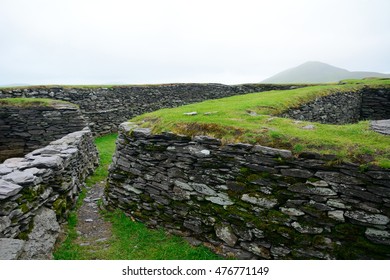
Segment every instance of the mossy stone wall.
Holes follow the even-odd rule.
[[[142,221],[153,227],[164,227],[173,233],[184,236],[191,241],[200,240],[221,254],[242,259],[390,259],[390,171],[374,167],[362,169],[355,164],[334,162],[334,157],[310,153],[293,154],[289,151],[255,145],[243,144],[222,145],[218,139],[199,136],[193,138],[167,133],[153,135],[149,129],[137,127],[130,123],[123,123],[120,128],[116,151],[110,171],[106,193],[109,208],[120,208],[137,220]]]

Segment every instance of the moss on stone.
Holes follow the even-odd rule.
[[[59,217],[63,217],[64,213],[66,213],[67,209],[67,200],[63,198],[59,198],[54,202],[52,207],[55,212],[58,218]]]

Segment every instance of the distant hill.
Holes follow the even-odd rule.
[[[370,77],[386,78],[390,78],[390,74],[386,74],[373,72],[350,71],[330,65],[325,63],[312,61],[314,62],[307,62],[294,68],[288,69],[262,81],[264,83],[318,83],[337,82],[344,79],[360,79]]]

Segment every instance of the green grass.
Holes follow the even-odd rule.
[[[108,168],[111,163],[112,157],[114,153],[115,149],[115,141],[117,137],[117,134],[111,134],[100,137],[96,138],[95,143],[98,149],[99,153],[99,165],[92,176],[89,176],[86,181],[87,186],[91,187],[98,182],[103,181],[107,178],[108,174]]]
[[[57,248],[54,253],[55,259],[78,260],[91,260],[95,259],[118,260],[116,259],[131,260],[141,259],[160,260],[178,259],[189,260],[199,260],[220,259],[220,257],[211,252],[209,249],[203,246],[193,247],[181,237],[173,236],[161,230],[152,230],[145,227],[142,223],[134,222],[123,213],[119,211],[111,212],[104,211],[102,213],[107,220],[112,224],[112,238],[106,241],[87,247],[79,245],[76,241],[78,237],[76,229],[77,223],[77,217],[76,212],[71,213],[68,222],[66,239]],[[106,179],[108,171],[108,167],[115,149],[115,144],[116,134],[111,134],[96,139],[95,142],[99,151],[100,161],[100,165],[93,175],[87,179],[87,184],[90,188],[96,183]],[[78,206],[80,206],[85,196],[86,190],[83,190],[78,202]]]
[[[41,98],[4,98],[0,99],[0,106],[6,106],[27,107],[34,106],[47,107],[54,106],[58,104],[71,104],[71,103],[64,101],[51,99]],[[73,105],[76,106],[78,105]]]
[[[111,249],[110,259],[139,259],[168,260],[180,259],[185,260],[198,260],[221,259],[204,246],[194,247],[190,245],[181,237],[171,235],[162,230],[152,230],[148,229],[141,223],[131,221],[131,220],[122,213],[118,211],[112,213],[108,213],[107,216],[112,223],[114,238]]]
[[[351,79],[343,80],[338,83],[343,84],[356,84],[354,85],[360,84],[372,86],[377,86],[390,85],[390,78],[367,78],[363,79]]]
[[[225,143],[243,142],[270,146],[280,148],[290,149],[296,152],[305,151],[312,151],[324,154],[336,154],[340,159],[355,162],[361,164],[374,164],[384,167],[390,166],[390,137],[379,134],[369,130],[369,121],[362,121],[356,124],[340,125],[333,125],[314,123],[315,130],[306,130],[302,127],[312,123],[293,120],[274,116],[290,108],[296,107],[322,96],[338,92],[353,92],[360,89],[365,85],[353,84],[343,85],[325,85],[308,87],[286,91],[273,91],[235,96],[221,99],[212,100],[171,109],[163,109],[136,117],[131,120],[144,127],[151,127],[154,133],[159,133],[163,131],[170,131],[191,136],[198,135],[207,135],[221,139]],[[187,112],[196,112],[199,114],[192,116],[183,115]]]

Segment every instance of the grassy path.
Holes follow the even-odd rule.
[[[182,238],[170,235],[162,230],[155,230],[147,229],[142,223],[134,222],[123,213],[119,211],[113,212],[109,212],[99,208],[100,202],[100,198],[102,197],[106,178],[108,174],[108,167],[115,149],[115,144],[116,134],[112,134],[107,136],[99,137],[95,141],[99,151],[100,161],[100,165],[96,170],[94,174],[87,179],[87,189],[85,189],[80,197],[77,209],[69,217],[67,230],[62,242],[58,246],[54,254],[55,259],[80,260],[84,259],[91,260],[98,259],[105,260],[126,259],[130,260],[141,259],[167,260],[170,259],[191,259],[195,260],[206,259],[219,259],[219,257],[203,246],[195,247],[191,246],[187,241]]]

